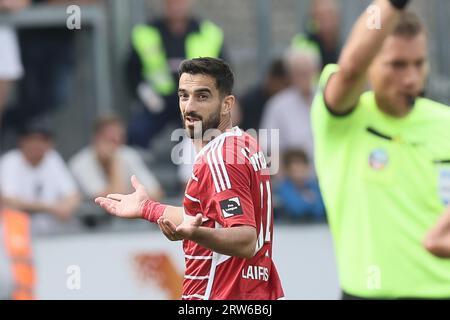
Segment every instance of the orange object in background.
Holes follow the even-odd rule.
[[[35,274],[32,258],[30,219],[29,215],[25,213],[8,209],[4,209],[0,211],[1,226],[3,227],[3,237],[2,241],[11,264],[14,286],[12,296],[12,300],[30,300],[34,299],[33,290],[34,292]]]
[[[137,268],[138,276],[141,281],[154,281],[162,290],[166,291],[170,300],[181,300],[182,291],[183,275],[179,272],[169,256],[164,253],[143,253],[141,254],[137,254],[134,258],[135,265]]]

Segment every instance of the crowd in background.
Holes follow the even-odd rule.
[[[125,81],[135,105],[128,120],[113,114],[101,115],[92,125],[92,134],[87,146],[66,160],[59,154],[54,142],[58,132],[50,127],[49,114],[66,105],[70,97],[70,86],[77,61],[74,55],[74,35],[63,27],[21,28],[16,31],[7,25],[0,29],[4,47],[0,64],[0,96],[2,153],[0,163],[0,190],[2,206],[30,214],[34,234],[62,233],[94,227],[107,222],[111,219],[92,204],[93,198],[111,193],[131,192],[130,175],[135,174],[145,184],[153,198],[158,200],[172,192],[165,192],[166,178],[156,178],[147,157],[153,150],[154,141],[165,127],[180,127],[177,89],[177,68],[182,60],[198,56],[214,56],[230,62],[226,46],[226,35],[221,28],[207,17],[195,17],[192,0],[165,0],[163,17],[154,17],[145,24],[136,25],[132,30],[127,59],[123,62],[126,77]],[[272,58],[263,78],[245,92],[238,94],[238,102],[233,115],[234,124],[246,130],[255,129],[279,130],[279,169],[273,180],[276,192],[274,196],[276,220],[293,222],[325,222],[325,212],[314,171],[314,156],[310,120],[310,107],[321,68],[327,63],[336,62],[339,51],[339,8],[334,0],[312,1],[308,21],[302,33],[292,35],[292,42],[281,56]],[[0,11],[12,14],[40,2],[50,5],[66,4],[65,0],[57,1],[22,0],[13,2],[1,0]],[[177,171],[178,194],[182,194],[186,177],[190,176],[191,163],[185,163],[171,169]],[[267,153],[275,147],[261,135],[261,144]],[[188,138],[182,140],[186,151],[196,155]],[[78,3],[96,3],[92,0]]]
[[[16,30],[9,26],[0,26],[0,131],[0,238],[5,239],[0,251],[0,265],[10,265],[12,268],[2,268],[0,298],[29,299],[34,298],[35,276],[32,249],[33,237],[87,231],[110,226],[112,218],[92,203],[94,198],[112,193],[132,193],[130,177],[136,174],[154,200],[159,200],[171,193],[165,189],[167,177],[158,178],[151,168],[148,156],[160,152],[170,153],[172,145],[162,150],[154,150],[154,142],[167,126],[180,127],[177,87],[179,65],[184,59],[205,56],[221,58],[232,64],[226,45],[226,35],[221,28],[207,17],[195,17],[190,0],[164,0],[164,15],[134,27],[130,36],[129,55],[124,63],[126,83],[135,106],[128,119],[123,119],[117,114],[102,114],[94,122],[86,146],[66,159],[62,157],[55,142],[59,131],[51,127],[50,114],[68,105],[77,60],[75,54],[75,35],[63,26],[34,28],[22,27]],[[339,43],[335,42],[339,13],[333,0],[313,1],[310,20],[304,34],[292,35],[292,45],[286,48],[284,55],[273,59],[264,77],[246,92],[238,95],[238,101],[233,113],[233,124],[246,129],[279,129],[280,170],[273,178],[274,186],[275,218],[280,221],[297,222],[325,222],[325,212],[313,166],[314,155],[309,116],[309,112],[319,72],[324,63],[336,61]],[[190,140],[185,136],[182,141],[184,152],[191,155],[190,160],[177,166],[167,163],[171,170],[176,170],[178,196],[182,196],[186,181],[190,177],[195,151]],[[36,4],[67,5],[65,0],[24,0],[16,1],[0,0],[1,14],[14,14]],[[93,4],[100,0],[75,1],[79,4]],[[266,146],[265,151],[271,153],[269,141],[260,141]]]
[[[33,274],[29,247],[30,237],[85,231],[110,225],[113,218],[94,205],[93,199],[107,194],[132,192],[130,177],[135,174],[147,188],[152,199],[182,198],[186,182],[190,177],[195,151],[190,140],[184,136],[181,142],[188,162],[180,164],[164,163],[176,175],[162,176],[151,164],[169,159],[175,143],[159,148],[155,147],[161,135],[181,126],[177,90],[179,64],[185,59],[203,56],[222,58],[233,66],[232,55],[227,45],[227,35],[214,21],[194,15],[192,0],[164,0],[164,16],[155,17],[132,28],[127,57],[122,62],[128,94],[131,98],[129,117],[123,117],[117,113],[99,115],[91,125],[90,138],[82,149],[67,157],[61,156],[55,143],[59,132],[50,126],[50,113],[65,107],[71,97],[71,84],[78,61],[74,53],[75,37],[65,26],[40,28],[22,27],[16,30],[9,26],[0,24],[0,209],[0,237],[5,233],[7,239],[22,239],[21,246],[8,243],[4,246],[9,255],[20,262],[14,270],[19,283],[15,292],[17,298],[32,298]],[[281,55],[272,57],[262,77],[246,90],[237,94],[237,104],[233,114],[233,124],[245,130],[278,130],[278,140],[274,141],[263,135],[259,136],[261,146],[268,155],[276,151],[280,156],[272,158],[271,166],[279,168],[272,178],[275,220],[279,223],[326,223],[326,214],[314,166],[314,146],[311,128],[310,112],[320,73],[327,64],[337,62],[342,45],[339,41],[341,14],[337,0],[311,0],[307,20],[301,33],[291,35],[292,40]],[[65,5],[71,3],[90,4],[103,2],[99,0],[70,1],[64,0],[0,0],[0,13],[14,14],[36,4]],[[3,258],[0,249],[0,266]]]

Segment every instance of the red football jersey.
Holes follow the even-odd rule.
[[[248,225],[256,228],[258,238],[254,257],[247,259],[219,254],[188,240],[182,242],[185,254],[186,270],[184,278],[182,299],[225,299],[240,300],[244,299],[259,300],[278,299],[285,298],[278,274],[272,259],[273,206],[270,178],[265,159],[254,138],[236,127],[231,131],[225,132],[208,143],[197,155],[193,170],[192,176],[187,185],[184,200],[184,219],[190,219],[200,212],[203,216],[202,227],[219,228],[228,228],[241,225]]]

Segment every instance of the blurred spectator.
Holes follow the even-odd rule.
[[[320,59],[316,53],[312,50],[306,50],[290,49],[286,56],[287,70],[291,80],[291,86],[272,97],[268,102],[262,117],[260,128],[270,130],[275,129],[279,129],[279,150],[280,154],[292,148],[299,148],[305,151],[309,159],[314,159],[313,148],[313,143],[310,120],[310,109],[315,90],[316,81],[319,70]],[[265,151],[277,151],[271,141],[262,135],[260,142]]]
[[[321,68],[330,63],[336,63],[338,59],[340,50],[340,44],[339,40],[340,36],[340,16],[339,7],[336,0],[313,0],[311,5],[309,18],[305,34],[300,33],[295,36],[292,41],[292,45],[297,48],[300,47],[309,46],[320,52],[321,60]]]
[[[78,206],[80,199],[76,185],[62,158],[53,147],[53,138],[51,132],[43,126],[35,124],[26,127],[20,134],[19,149],[11,150],[2,157],[0,163],[0,192],[4,204],[11,208],[32,214],[32,230],[37,234],[68,231],[76,227],[76,223],[71,218]]]
[[[23,68],[20,59],[20,54],[17,40],[15,32],[11,27],[1,25],[0,28],[0,42],[2,47],[0,51],[0,120],[2,114],[3,108],[7,100],[12,82],[19,79],[23,74]],[[0,0],[0,12],[16,12],[24,8],[29,4],[30,0],[18,0],[14,1],[10,0]]]
[[[325,211],[317,180],[311,173],[310,165],[308,157],[304,151],[298,149],[296,150],[290,150],[283,155],[283,160],[285,176],[277,187],[276,193],[281,209],[282,216],[290,220],[308,220],[321,221],[326,219]]]
[[[289,78],[287,74],[284,62],[281,58],[279,58],[272,61],[262,82],[258,84],[243,95],[239,101],[240,102],[243,116],[241,127],[245,130],[252,129],[257,129],[260,127],[260,123],[264,108],[268,100],[275,94],[289,86]]]
[[[132,50],[127,66],[128,82],[133,95],[137,95],[141,105],[141,110],[132,116],[129,127],[129,140],[130,144],[146,148],[154,137],[170,122],[179,121],[179,113],[177,89],[178,81],[178,68],[182,60],[201,56],[224,58],[223,47],[223,31],[211,21],[205,20],[198,20],[191,16],[192,0],[164,0],[164,17],[148,24],[135,26],[132,33]]]
[[[32,251],[30,225],[30,219],[28,214],[20,211],[13,210],[3,207],[0,198],[0,300],[29,300],[34,298],[35,276],[35,272],[32,260]]]
[[[83,149],[73,156],[69,163],[70,168],[81,189],[84,196],[90,200],[102,196],[112,193],[130,193],[134,190],[131,184],[130,179],[134,173],[142,183],[146,187],[151,198],[157,201],[162,198],[163,192],[157,180],[147,167],[139,153],[133,149],[124,145],[125,139],[125,128],[120,118],[113,116],[99,118],[94,125],[94,133],[91,145]]]
[[[17,101],[10,107],[6,109],[2,120],[3,125],[14,129],[19,128],[35,118],[45,115],[49,112],[66,104],[70,93],[70,80],[73,72],[75,60],[74,53],[74,32],[63,26],[39,27],[24,27],[19,29],[18,33],[22,60],[25,71],[25,75],[18,84]],[[36,4],[62,5],[92,3],[96,0],[19,0]]]

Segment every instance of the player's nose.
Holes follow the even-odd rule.
[[[403,84],[406,90],[413,90],[417,89],[420,86],[422,74],[415,68],[411,67],[407,69],[403,78]]]
[[[196,112],[196,106],[194,101],[193,98],[188,98],[190,99],[185,102],[185,108],[184,112],[187,114],[189,114],[191,112]]]

